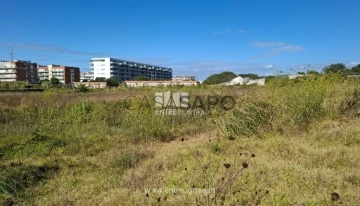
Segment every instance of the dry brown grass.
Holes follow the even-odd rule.
[[[55,94],[50,92],[41,94],[13,94],[9,96],[3,94],[0,102],[14,108],[14,116],[5,108],[0,115],[6,114],[6,118],[0,125],[3,132],[0,136],[1,160],[0,175],[10,175],[1,169],[12,169],[21,163],[26,168],[40,168],[53,166],[59,169],[37,181],[31,181],[28,188],[9,195],[1,193],[6,202],[10,200],[21,205],[222,205],[358,205],[360,201],[360,137],[360,120],[351,108],[346,114],[339,113],[339,107],[347,95],[342,83],[330,84],[322,82],[329,87],[323,99],[321,90],[312,91],[314,82],[304,82],[303,87],[293,83],[283,86],[244,89],[235,87],[203,88],[195,88],[187,89],[193,94],[237,94],[238,109],[243,109],[249,101],[262,100],[273,106],[275,113],[270,129],[260,128],[248,135],[223,132],[218,126],[229,123],[226,117],[233,115],[230,111],[193,119],[189,124],[188,119],[156,119],[147,113],[124,113],[114,110],[110,114],[107,102],[117,102],[129,95],[152,95],[156,89],[128,89],[80,94],[70,93]],[[267,109],[256,109],[246,117],[261,117]],[[11,176],[19,180],[29,173],[26,169]],[[267,125],[259,118],[248,118],[257,125]],[[346,90],[350,91],[357,86],[345,81]],[[309,122],[305,126],[296,121],[299,117],[304,118]],[[248,124],[233,124],[234,128],[249,128]],[[314,105],[307,103],[314,103],[311,95],[318,95]],[[313,108],[321,108],[322,112],[313,113]],[[298,101],[300,106],[291,103],[288,99]],[[129,123],[145,123],[134,127]],[[165,139],[157,138],[157,134],[164,135]],[[193,192],[201,190],[210,194]],[[182,90],[187,88],[177,88],[173,91]],[[283,91],[292,91],[291,95]],[[146,189],[163,189],[157,191]]]

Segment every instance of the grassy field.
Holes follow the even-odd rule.
[[[360,205],[360,82],[337,75],[309,76],[309,77],[290,81],[285,79],[273,80],[263,87],[243,87],[239,86],[225,87],[208,86],[173,88],[127,88],[85,93],[76,93],[70,90],[52,90],[41,93],[0,93],[0,204],[5,205]],[[205,99],[208,95],[233,96],[236,100],[236,107],[227,111],[217,107],[207,108],[203,116],[193,115],[161,116],[148,109],[138,109],[144,96],[151,99],[155,92],[163,92],[168,90],[186,92],[192,97],[199,96]],[[137,96],[139,101],[133,101],[132,107],[127,109],[123,99],[129,96]]]

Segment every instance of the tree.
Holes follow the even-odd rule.
[[[96,77],[95,80],[95,82],[106,82],[106,78],[104,77]]]
[[[60,80],[57,78],[51,78],[50,81],[52,84],[60,84]]]
[[[210,76],[205,80],[204,80],[203,84],[212,85],[214,84],[218,84],[230,81],[236,77],[238,76],[232,72],[223,72],[219,74],[214,74]]]
[[[50,80],[48,79],[43,79],[45,80],[40,80],[40,84],[42,84],[45,83],[43,84],[50,83]]]
[[[113,77],[106,79],[107,86],[111,87],[115,87],[119,86],[119,82],[118,82],[116,77],[114,75]]]
[[[137,81],[148,81],[149,79],[150,78],[144,75],[137,75],[139,76],[134,76],[132,79],[132,80]]]
[[[248,77],[250,79],[258,79],[259,78],[257,74],[249,73],[245,74],[239,74],[239,76],[244,77]]]
[[[360,64],[357,65],[351,68],[351,72],[355,74],[360,74]]]
[[[349,71],[343,63],[338,63],[336,64],[331,64],[330,66],[326,66],[323,70],[324,73],[348,73]]]

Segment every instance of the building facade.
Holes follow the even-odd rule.
[[[140,76],[148,78],[150,80],[172,80],[172,69],[164,67],[147,64],[118,59],[112,58],[92,58],[90,61],[91,66],[90,68],[94,75],[94,80],[98,77],[109,78],[115,76],[118,81],[132,80],[136,77],[140,77]]]
[[[194,76],[173,76],[172,80],[179,81],[196,81],[196,77]]]
[[[74,82],[79,82],[80,80],[80,69],[77,67],[73,67],[56,65],[50,64],[52,65],[44,66],[38,66],[38,76],[40,81],[47,79],[50,80],[51,78],[55,78],[59,79],[61,83],[66,84],[70,84]]]
[[[176,86],[196,86],[198,82],[194,81],[177,81],[173,80],[171,81],[124,81],[127,87],[159,87]]]
[[[94,80],[94,73],[92,72],[84,72],[80,74],[80,81],[83,82]]]
[[[30,83],[34,84],[39,82],[37,71],[37,64],[30,61],[16,60],[12,61],[0,61],[0,81],[26,81]]]
[[[90,89],[102,89],[106,88],[107,84],[106,82],[73,82],[73,86],[76,87],[81,86],[79,85],[84,85],[86,87]]]

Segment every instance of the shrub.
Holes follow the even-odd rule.
[[[265,101],[261,100],[255,100],[247,100],[242,107],[232,110],[229,116],[222,119],[220,127],[221,127],[223,132],[228,136],[233,135],[237,136],[240,135],[251,135],[258,134],[264,131],[268,131],[272,129],[272,121],[275,115],[275,109],[272,105]]]
[[[205,80],[204,80],[203,84],[211,85],[215,84],[219,84],[221,83],[230,81],[236,77],[238,76],[232,72],[223,72],[219,74],[214,74],[210,76]]]
[[[75,91],[81,93],[85,93],[89,91],[89,89],[83,84],[78,85],[76,88],[75,86]]]
[[[345,98],[341,103],[341,104],[338,109],[340,114],[343,115],[345,114],[353,116],[360,116],[360,110],[359,112],[360,104],[360,88],[358,87],[356,88],[354,88],[351,92],[347,92]]]
[[[119,86],[119,82],[117,81],[116,77],[112,77],[106,80],[106,82],[108,87],[115,87]]]
[[[287,109],[286,113],[290,114],[291,118],[295,124],[299,125],[305,125],[309,124],[312,119],[318,117],[324,113],[324,109],[322,105],[324,101],[326,90],[326,82],[322,79],[318,79],[314,76],[315,77],[310,77],[299,80],[299,84],[287,87],[287,91],[285,91],[285,102]]]

